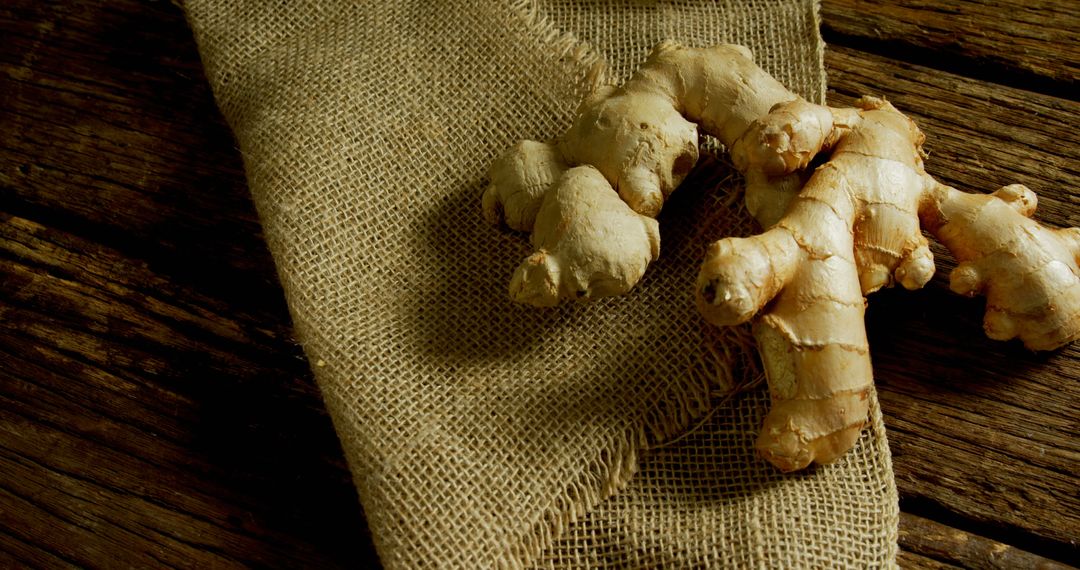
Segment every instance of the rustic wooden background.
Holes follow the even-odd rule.
[[[0,567],[183,567],[368,567],[378,565],[341,453],[302,354],[291,336],[288,313],[249,198],[236,148],[213,102],[181,11],[167,2],[128,0],[69,2],[8,0],[0,12]],[[868,317],[875,362],[902,502],[900,563],[907,567],[1024,567],[1080,560],[1080,347],[1033,355],[1014,343],[991,342],[981,335],[981,302],[951,295],[942,274],[921,293],[887,292],[874,296]],[[1080,10],[1073,2],[958,2],[824,0],[823,19],[832,102],[843,104],[862,93],[883,94],[916,119],[927,133],[930,172],[961,189],[986,190],[1021,180],[1040,193],[1040,218],[1055,225],[1080,226],[1080,104],[1076,101],[1080,53]]]

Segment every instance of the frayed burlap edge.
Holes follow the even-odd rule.
[[[651,407],[642,423],[636,428],[628,429],[609,446],[599,451],[596,458],[589,462],[579,478],[571,483],[540,515],[521,538],[509,544],[497,563],[499,567],[516,570],[527,568],[567,527],[600,503],[625,488],[639,467],[639,451],[669,439],[689,427],[694,419],[708,412],[714,378],[699,378],[682,384],[668,398]],[[585,72],[577,87],[580,100],[611,81],[609,66],[605,58],[586,42],[580,40],[572,33],[558,29],[530,0],[515,0],[510,6],[559,57],[567,57],[584,68]],[[673,409],[677,412],[673,419],[669,411]]]

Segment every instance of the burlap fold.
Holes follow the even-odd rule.
[[[631,295],[544,311],[511,304],[505,291],[509,274],[528,250],[527,239],[486,226],[479,211],[487,165],[518,138],[553,138],[568,125],[579,98],[602,76],[624,79],[661,38],[696,45],[732,42],[749,45],[762,65],[794,90],[820,101],[824,90],[815,4],[809,0],[685,2],[492,1],[416,2],[188,0],[185,5],[217,100],[239,143],[251,187],[294,319],[342,442],[383,564],[391,568],[460,567],[863,567],[893,564],[898,506],[881,419],[875,404],[872,425],[855,450],[836,464],[785,477],[754,456],[750,447],[768,399],[761,387],[732,396],[727,392],[759,375],[744,330],[708,328],[695,312],[689,290],[707,241],[752,229],[735,193],[739,181],[711,153],[661,215],[662,257]]]

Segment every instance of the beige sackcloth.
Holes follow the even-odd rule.
[[[870,426],[855,449],[833,465],[785,476],[754,455],[752,444],[768,401],[762,385],[730,395],[761,374],[744,329],[716,329],[705,324],[694,309],[690,290],[706,245],[713,239],[756,232],[740,203],[738,178],[710,152],[661,214],[662,254],[636,289],[622,297],[544,310],[512,304],[506,290],[511,271],[529,251],[527,237],[488,226],[479,203],[489,163],[516,140],[554,138],[569,125],[579,99],[599,78],[626,79],[657,42],[670,38],[695,46],[738,42],[751,48],[760,64],[790,88],[816,102],[823,99],[822,47],[814,0],[725,1],[464,0],[449,2],[351,0],[186,0],[186,10],[220,108],[236,134],[250,184],[301,340],[343,445],[382,563],[388,568],[716,568],[878,567],[894,565],[898,515],[897,497],[880,413],[874,400]]]

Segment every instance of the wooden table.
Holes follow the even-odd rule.
[[[0,523],[0,566],[189,567],[254,565],[328,568],[376,566],[377,560],[342,455],[300,349],[291,337],[288,313],[245,186],[237,149],[214,104],[182,13],[169,3],[128,0],[73,2],[12,0],[0,7]],[[925,291],[875,294],[868,313],[872,347],[902,502],[900,562],[906,567],[1014,567],[1080,559],[1080,347],[1035,355],[1014,343],[990,342],[981,333],[982,303],[950,294],[942,271]],[[1069,2],[956,2],[946,9],[916,0],[887,5],[861,0],[825,0],[822,13],[832,102],[843,104],[862,93],[883,94],[916,119],[928,135],[929,170],[952,186],[984,191],[1021,180],[1040,193],[1040,218],[1055,225],[1080,226],[1080,108],[1076,94],[1080,55],[1080,10]]]

